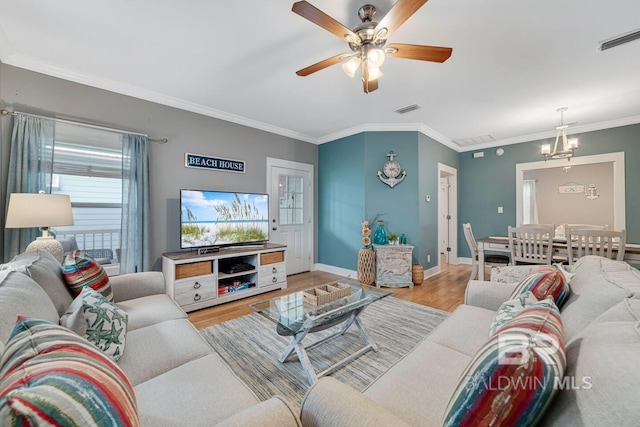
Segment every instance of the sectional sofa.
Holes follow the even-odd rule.
[[[113,277],[109,280],[115,304],[128,314],[128,322],[124,350],[117,364],[133,386],[140,426],[173,426],[299,426],[298,410],[279,397],[260,403],[256,397],[209,346],[187,319],[185,313],[165,293],[163,275],[159,272],[146,272]],[[11,262],[0,266],[0,356],[5,351],[4,345],[19,316],[42,319],[56,325],[72,303],[73,298],[63,280],[61,265],[48,252],[37,251],[20,254]],[[6,425],[7,419],[0,421],[0,425]],[[133,419],[129,425],[137,425]]]
[[[538,426],[640,426],[640,272],[626,263],[590,256],[583,258],[576,264],[569,282],[570,292],[559,312],[565,332],[566,369]],[[486,281],[469,281],[464,302],[418,346],[361,393],[329,377],[322,379],[309,390],[302,405],[301,416],[303,426],[442,426],[451,396],[460,386],[469,365],[476,356],[486,349],[490,326],[500,305],[509,298],[517,284]],[[512,267],[503,272],[503,277],[521,278],[520,267]],[[477,419],[470,425],[484,425]],[[507,389],[506,401],[512,397]],[[462,408],[469,411],[477,408]]]

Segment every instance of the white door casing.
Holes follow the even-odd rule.
[[[294,274],[306,271],[310,271],[313,257],[313,202],[314,198],[313,189],[314,165],[279,159],[267,158],[267,182],[269,197],[270,223],[270,242],[287,245],[286,260],[287,275]]]

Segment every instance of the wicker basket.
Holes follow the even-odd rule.
[[[308,303],[317,306],[323,305],[343,297],[351,295],[351,286],[340,282],[336,282],[303,291],[303,300]]]
[[[284,262],[284,251],[279,251],[275,252],[265,253],[260,254],[260,265],[266,265],[276,263]]]
[[[176,280],[189,277],[212,274],[213,270],[212,263],[211,261],[201,261],[203,262],[198,262],[176,265],[175,270],[175,278]]]
[[[412,267],[412,281],[415,285],[419,285],[423,283],[424,279],[424,269],[422,265],[418,264],[413,264]]]

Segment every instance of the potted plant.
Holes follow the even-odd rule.
[[[399,241],[399,235],[396,233],[392,232],[388,232],[387,235],[388,240],[390,245],[397,245]]]

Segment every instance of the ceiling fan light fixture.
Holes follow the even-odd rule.
[[[384,54],[384,50],[373,47],[367,43],[366,45],[362,46],[362,50],[363,56],[367,59],[367,63],[370,67],[374,67],[379,68],[384,62],[385,57]]]
[[[367,81],[371,81],[378,80],[381,76],[382,78],[383,74],[381,70],[377,67],[373,67],[369,66],[368,69],[368,76]]]
[[[343,62],[342,67],[343,71],[350,77],[352,78],[354,77],[357,70],[361,63],[361,59],[357,56],[353,56],[347,61]]]

